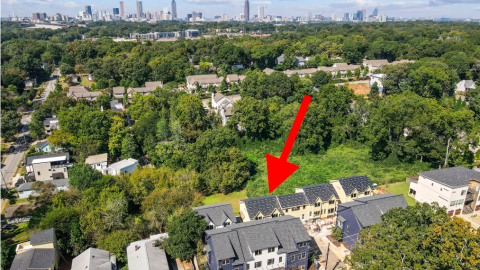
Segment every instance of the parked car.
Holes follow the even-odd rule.
[[[2,226],[2,229],[5,230],[9,230],[16,229],[17,227],[17,226],[10,224],[6,224]]]
[[[11,153],[14,152],[15,148],[16,147],[12,146],[9,148],[9,152]]]
[[[25,183],[25,181],[23,180],[19,180],[15,183],[15,187],[19,187],[21,185]]]

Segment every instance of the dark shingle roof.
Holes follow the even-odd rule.
[[[54,239],[54,233],[55,235],[54,228],[50,228],[30,235],[30,244],[33,246],[48,243],[53,243]]]
[[[350,177],[342,178],[338,179],[346,195],[350,195],[355,189],[359,192],[364,192],[369,186],[372,190],[374,189],[372,185],[368,176],[354,176]]]
[[[207,224],[211,221],[214,225],[219,226],[223,224],[228,217],[232,223],[236,223],[236,218],[232,208],[231,204],[227,203],[220,203],[216,204],[198,207],[194,207],[193,210],[196,210],[200,216],[201,216],[206,220]]]
[[[475,171],[464,167],[459,166],[457,167],[447,168],[443,169],[423,172],[420,172],[419,175],[426,178],[436,181],[453,188],[458,187],[468,186],[469,184],[468,180],[475,180],[480,181],[480,172]]]
[[[69,185],[69,180],[68,178],[66,179],[49,180],[41,181],[45,184],[48,183],[51,183],[58,187],[63,186]],[[31,190],[32,185],[36,182],[28,182],[21,185],[16,189],[18,191],[16,192]]]
[[[292,193],[294,194],[290,194],[279,196],[277,197],[280,204],[282,208],[291,207],[297,206],[304,205],[308,204],[306,197],[304,193]]]
[[[16,255],[10,268],[12,270],[16,270],[39,269],[47,269],[51,268],[54,263],[55,253],[55,249],[51,248],[44,248],[46,249],[40,248],[42,249],[31,249]]]
[[[243,223],[238,223],[224,228],[207,231],[207,237],[211,237],[212,241],[212,247],[217,260],[234,258],[234,265],[242,264],[246,261],[253,259],[250,253],[256,250],[271,247],[275,247],[282,246],[278,253],[288,253],[297,251],[295,243],[307,241],[311,239],[300,220],[289,215],[271,219],[264,219]]]
[[[346,208],[350,208],[353,212],[360,223],[365,227],[381,222],[381,216],[389,210],[393,208],[401,207],[406,208],[408,205],[403,195],[385,194],[380,194],[382,195],[377,195],[354,200],[353,202],[344,203],[339,205],[339,209],[338,216],[342,216],[342,212],[341,209]]]
[[[283,212],[278,202],[277,197],[272,195],[267,195],[269,196],[266,196],[254,198],[242,200],[240,200],[244,202],[247,209],[248,214],[251,219],[256,217],[259,211],[262,215],[267,216],[271,215],[274,210],[276,209],[282,214],[284,213]]]
[[[65,153],[60,153],[47,155],[35,156],[30,156],[28,157],[26,156],[24,161],[25,165],[32,165],[32,161],[36,159],[50,158],[57,157],[65,156],[67,161],[69,160],[69,153],[67,152],[63,152]]]
[[[46,145],[48,145],[48,141],[40,141],[42,142],[38,142],[36,145],[36,148],[41,149]]]
[[[330,200],[332,196],[335,196],[335,198],[339,199],[339,197],[336,191],[332,185],[324,183],[322,184],[313,185],[309,186],[299,187],[299,189],[303,189],[308,201],[310,204],[314,204],[317,200],[319,198],[324,202]]]

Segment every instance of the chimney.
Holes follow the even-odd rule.
[[[137,245],[135,245],[135,251],[137,251],[140,247]]]

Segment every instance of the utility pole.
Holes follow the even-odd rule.
[[[330,243],[329,241],[327,248],[326,260],[325,265],[325,270],[327,270],[328,261],[329,253],[330,248],[329,250]]]
[[[9,188],[7,184],[3,175],[3,172],[0,171],[2,179],[3,179],[5,186],[6,189],[9,190]]]

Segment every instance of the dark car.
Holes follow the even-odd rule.
[[[2,226],[3,231],[4,230],[8,230],[15,229],[17,228],[17,226],[10,224],[6,224]]]
[[[15,187],[19,187],[21,185],[25,183],[25,181],[24,180],[20,180],[15,183]]]
[[[12,152],[14,152],[15,148],[14,146],[11,146],[9,149],[10,154]]]

